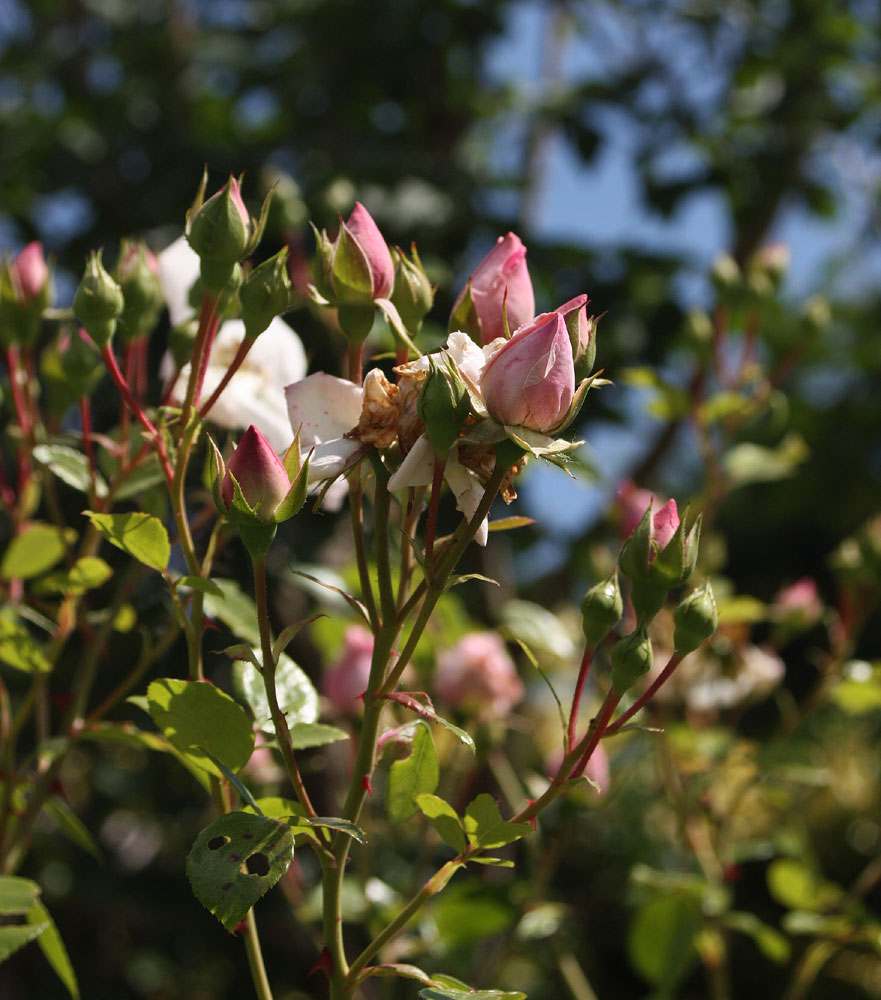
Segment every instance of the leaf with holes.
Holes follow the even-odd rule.
[[[287,824],[271,818],[243,812],[233,812],[221,816],[200,832],[187,858],[187,873],[194,895],[231,933],[252,907],[286,872],[293,858],[294,834]]]

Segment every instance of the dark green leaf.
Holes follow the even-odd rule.
[[[0,963],[42,933],[48,925],[44,924],[21,924],[0,926]]]
[[[16,915],[26,913],[38,902],[41,890],[37,882],[22,877],[3,874],[0,878],[0,915]]]
[[[243,812],[232,812],[219,817],[200,833],[187,858],[187,874],[196,898],[231,932],[251,908],[286,872],[293,858],[294,836],[287,824],[274,819]]]
[[[631,925],[628,937],[628,951],[631,962],[640,975],[653,985],[661,988],[665,994],[672,994],[697,960],[695,940],[700,928],[701,920],[697,902],[685,896],[675,895],[653,898],[638,911]]]
[[[57,823],[63,834],[70,840],[100,862],[104,860],[103,854],[86,826],[64,799],[57,797],[53,797],[46,801],[45,808]]]
[[[80,994],[75,973],[66,949],[55,924],[48,911],[42,903],[38,902],[28,911],[27,920],[29,924],[44,927],[37,940],[38,944],[47,960],[74,1000],[79,1000]]]

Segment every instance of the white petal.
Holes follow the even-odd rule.
[[[189,291],[200,275],[200,261],[198,255],[192,249],[184,236],[181,236],[158,255],[160,284],[168,309],[171,323],[176,326],[194,315],[194,310],[189,303]]]
[[[302,449],[307,450],[317,444],[339,438],[358,424],[362,406],[363,390],[350,381],[319,372],[288,385],[285,390],[290,426],[295,434],[299,431]]]
[[[466,334],[461,332],[454,332],[449,335],[446,352],[453,360],[459,369],[472,383],[475,389],[479,388],[481,372],[485,363],[484,351]]]
[[[388,485],[389,490],[394,491],[406,488],[429,485],[433,479],[433,475],[435,452],[427,436],[423,434],[416,441],[394,474],[390,477]]]
[[[359,442],[344,438],[340,438],[315,445],[312,451],[309,466],[308,483],[316,483],[331,478],[335,478],[342,473],[349,461],[362,446]],[[302,449],[305,455],[306,450]]]
[[[444,475],[446,481],[455,495],[457,502],[457,508],[470,520],[476,513],[485,492],[484,488],[476,474],[459,463],[455,456],[451,454],[448,459]],[[475,541],[482,546],[487,545],[488,533],[488,519],[486,517],[475,535]]]

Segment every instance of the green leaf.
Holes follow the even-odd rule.
[[[57,563],[65,554],[67,544],[76,539],[76,534],[67,532],[53,525],[41,523],[32,523],[11,540],[0,563],[0,576],[4,579],[30,579],[44,573]]]
[[[419,996],[426,1000],[526,1000],[528,994],[516,991],[480,990],[476,991],[457,989],[453,987],[439,987],[435,986],[420,991]]]
[[[554,614],[537,604],[519,600],[509,600],[501,608],[501,617],[504,628],[511,638],[525,642],[533,649],[541,650],[561,659],[567,659],[574,655],[576,651],[569,628]]]
[[[729,477],[733,486],[741,486],[748,483],[777,481],[793,475],[797,467],[809,457],[809,449],[803,438],[797,432],[790,432],[776,448],[763,447],[747,441],[735,446],[724,456],[723,466]]]
[[[38,902],[28,911],[27,920],[30,924],[44,927],[37,940],[38,944],[47,960],[74,1000],[79,1000],[80,994],[75,972],[64,944],[51,915],[42,903]]]
[[[350,735],[345,731],[332,725],[317,723],[307,723],[303,722],[292,725],[289,730],[291,743],[294,750],[299,750],[313,748],[348,739]]]
[[[303,810],[299,803],[293,800],[275,796],[260,797],[256,803],[260,811],[264,816],[275,819],[286,820],[291,816],[303,816]]]
[[[159,519],[148,514],[136,512],[117,514],[100,514],[85,510],[86,515],[104,538],[142,563],[159,571],[165,571],[170,555],[170,545],[166,529]]]
[[[788,939],[774,928],[766,924],[752,913],[737,911],[732,911],[723,915],[723,921],[725,925],[752,938],[755,943],[764,955],[770,960],[776,963],[781,964],[789,960],[791,949]]]
[[[279,656],[296,635],[305,627],[320,618],[326,617],[322,614],[316,614],[307,619],[296,622],[284,628],[277,638],[272,642],[272,651],[273,657],[277,660]]]
[[[680,895],[655,897],[640,908],[631,925],[628,936],[628,951],[631,963],[640,975],[654,986],[660,987],[664,995],[673,994],[677,986],[688,973],[699,957],[694,943],[702,922],[696,900]]]
[[[56,444],[39,444],[32,450],[33,457],[38,463],[47,467],[56,476],[68,485],[88,495],[91,485],[90,471],[87,458],[83,453],[67,446]],[[106,482],[96,469],[95,477],[96,493],[98,497],[105,497],[108,491]]]
[[[357,981],[359,984],[369,977],[393,977],[416,980],[426,985],[435,986],[433,978],[417,967],[404,963],[385,963],[380,965],[371,966],[364,971]]]
[[[501,867],[510,868],[514,868],[514,862],[510,860],[502,859],[490,856],[474,856],[468,859],[470,863],[475,863],[487,866]]]
[[[448,949],[472,943],[499,933],[510,927],[516,917],[516,909],[512,905],[508,890],[504,885],[485,883],[473,879],[452,884],[439,897],[434,909],[434,916],[440,938]]]
[[[200,832],[187,858],[187,874],[195,896],[231,933],[252,907],[286,872],[293,858],[294,836],[288,825],[277,820],[244,812],[233,812],[221,816]]]
[[[276,696],[281,710],[287,717],[288,724],[291,729],[299,723],[316,723],[320,709],[318,693],[304,671],[287,655],[282,654],[279,658],[275,675]],[[271,713],[265,690],[263,676],[251,662],[240,661],[233,664],[233,680],[235,688],[250,705],[257,728],[268,730],[272,728]],[[254,651],[256,661],[262,663],[260,652]]]
[[[138,496],[155,486],[164,482],[164,476],[158,458],[154,455],[150,455],[148,459],[140,464],[125,477],[114,491],[114,498],[119,501]]]
[[[29,879],[17,876],[3,875],[0,879],[0,915],[17,915],[26,913],[38,902],[40,894],[40,886],[35,882]]]
[[[343,819],[335,817],[295,817],[288,821],[295,825],[304,825],[314,828],[324,828],[344,833],[362,845],[367,844],[367,838],[363,830],[355,824]]]
[[[184,575],[174,582],[177,588],[184,587],[195,590],[218,597],[222,599],[224,595],[218,584],[211,580],[196,576],[188,575]]]
[[[104,560],[93,556],[87,556],[78,559],[72,568],[66,571],[57,571],[48,575],[39,582],[39,589],[41,593],[55,593],[82,594],[103,585],[112,575],[112,569]]]
[[[427,696],[422,692],[406,692],[398,691],[385,696],[390,700],[394,701],[413,711],[422,718],[442,726],[458,738],[472,753],[476,753],[476,747],[473,739],[468,732],[437,714]]]
[[[390,767],[386,792],[386,812],[391,823],[402,823],[412,816],[418,809],[416,798],[420,794],[431,793],[436,789],[439,778],[439,768],[437,755],[429,727],[426,723],[420,721],[415,724],[413,740],[410,754],[402,760],[395,761]]]
[[[30,941],[38,937],[46,928],[48,924],[18,924],[14,925],[0,926],[0,963],[9,957]]]
[[[212,684],[205,682],[193,682],[166,678],[151,682],[147,694],[150,714],[157,726],[171,743],[198,767],[220,776],[219,770],[210,760],[209,754],[222,762],[230,771],[238,772],[248,760],[253,750],[254,734],[247,712],[231,698]]]
[[[777,858],[769,865],[766,875],[769,891],[775,900],[790,909],[816,912],[827,908],[837,902],[843,893],[840,887],[819,877],[812,869],[802,862],[792,858]]]
[[[488,530],[491,532],[498,532],[512,530],[517,528],[535,524],[535,519],[524,516],[512,516],[510,517],[493,520],[488,523]]]
[[[18,670],[28,673],[49,672],[51,668],[40,647],[30,634],[27,629],[12,618],[11,614],[0,614],[0,662]]]
[[[80,847],[98,861],[103,863],[104,857],[100,849],[86,826],[64,799],[54,797],[47,800],[44,807],[56,822],[64,835],[75,844]]]
[[[767,619],[767,609],[765,604],[756,598],[748,595],[739,595],[730,597],[723,597],[717,603],[718,619],[719,625],[744,624],[753,624]]]
[[[473,846],[486,849],[504,846],[534,832],[531,823],[512,823],[503,820],[494,799],[488,793],[481,793],[466,808],[464,820],[465,829],[469,840]]]
[[[260,639],[256,608],[253,601],[233,580],[219,579],[214,581],[223,598],[218,598],[211,592],[206,593],[203,607],[206,615],[218,619],[240,638],[255,647],[260,647]]]
[[[459,853],[463,852],[467,845],[463,822],[453,808],[444,799],[429,793],[424,793],[416,796],[416,803],[419,809],[427,818],[440,837],[450,846]]]

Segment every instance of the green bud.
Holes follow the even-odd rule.
[[[49,405],[53,413],[61,416],[80,399],[90,397],[106,371],[98,353],[94,342],[78,329],[72,330],[63,330],[60,336],[40,354],[40,372],[46,385]]]
[[[376,309],[372,304],[366,305],[349,305],[340,305],[337,314],[338,321],[343,332],[348,339],[357,343],[363,342],[371,331],[375,318]]]
[[[674,611],[674,648],[676,653],[683,656],[698,648],[702,643],[714,633],[718,625],[718,614],[711,585],[708,579],[704,586],[694,591],[681,601]]]
[[[634,632],[620,640],[613,648],[611,656],[612,662],[611,678],[614,689],[621,694],[625,693],[638,679],[650,671],[653,661],[653,650],[645,626],[640,626]]]
[[[117,320],[124,308],[124,296],[121,288],[105,269],[102,263],[102,250],[92,252],[87,263],[84,274],[75,294],[73,305],[74,315],[99,347],[103,347],[108,344],[116,328]]]
[[[253,340],[268,327],[273,319],[290,308],[291,284],[287,267],[288,248],[285,247],[274,256],[251,270],[240,290],[239,296],[246,333],[246,338]]]
[[[581,603],[582,629],[588,647],[596,648],[609,632],[621,619],[623,612],[623,602],[616,568],[609,577],[588,590]]]
[[[213,264],[216,268],[202,268],[202,277],[207,288],[213,292],[220,291],[224,283],[218,279],[224,266],[231,267],[248,253],[252,232],[251,221],[241,196],[238,181],[231,175],[226,185],[191,213],[188,219],[186,235],[190,245],[204,263]]]
[[[471,283],[470,278],[450,317],[448,327],[449,332],[461,331],[466,333],[481,347],[483,342],[479,319],[473,300],[471,292]]]
[[[417,413],[426,425],[426,433],[439,456],[446,457],[452,444],[459,436],[470,412],[470,400],[466,389],[458,375],[452,369],[442,370],[432,357],[429,361],[429,372],[421,388],[417,401]]]
[[[395,247],[392,253],[395,265],[395,281],[391,299],[408,331],[418,333],[424,318],[433,306],[434,290],[423,268],[414,243],[411,247],[411,259],[407,258],[400,248]]]
[[[653,528],[652,521],[653,513],[651,503],[636,528],[625,541],[620,554],[618,562],[621,570],[625,575],[634,580],[643,578],[648,571],[652,557]]]
[[[198,330],[198,321],[193,318],[171,328],[169,332],[168,341],[176,369],[179,370],[192,360],[192,355]]]
[[[631,588],[631,602],[639,622],[647,623],[655,617],[663,606],[666,600],[669,587],[639,580],[633,580]]]
[[[722,253],[717,256],[713,263],[710,275],[713,284],[720,296],[726,296],[735,295],[741,292],[743,287],[743,279],[741,271],[735,259],[729,253]]]
[[[164,303],[161,287],[159,281],[158,262],[153,254],[142,242],[123,239],[115,272],[115,277],[123,292],[124,308],[119,320],[120,336],[126,341],[133,341],[150,333],[155,325]]]

